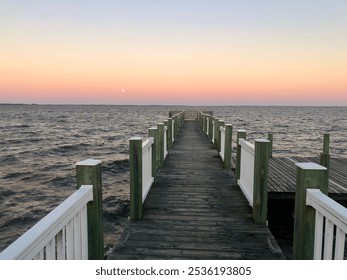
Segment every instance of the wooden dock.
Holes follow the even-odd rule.
[[[297,168],[294,163],[307,162],[314,162],[319,164],[319,157],[274,157],[269,159],[268,191],[269,199],[294,199],[295,195],[296,181],[296,176]],[[347,158],[330,158],[329,185],[329,196],[338,201],[342,202],[347,201]],[[235,157],[232,157],[232,165],[235,169]]]
[[[129,222],[113,250],[108,256],[108,259],[250,259],[285,259],[284,255],[267,226],[254,223],[250,206],[240,189],[235,184],[235,178],[231,171],[223,168],[222,162],[209,139],[201,130],[198,121],[186,120],[183,125],[172,149],[165,162],[165,166],[157,173],[156,182],[152,187],[143,206],[143,217]]]
[[[276,193],[280,192],[284,196],[290,197],[294,198],[295,189],[296,173],[296,168],[295,163],[304,162],[314,162],[319,164],[319,157],[275,157],[270,159],[269,178],[269,192],[272,193],[270,197],[275,197]],[[332,158],[330,162],[329,195],[336,200],[347,200],[347,176],[346,178],[347,170],[347,159],[337,158]]]

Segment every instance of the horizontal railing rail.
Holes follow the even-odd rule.
[[[307,189],[306,204],[314,208],[316,213],[315,214],[314,255],[313,259],[336,260],[342,260],[344,257],[345,241],[347,230],[347,209],[317,189]]]
[[[87,203],[93,200],[93,186],[89,185],[84,185],[41,220],[2,252],[0,255],[0,259],[5,260],[18,260],[29,259],[52,260],[56,259],[60,260],[83,259],[88,259],[88,244],[87,221]]]

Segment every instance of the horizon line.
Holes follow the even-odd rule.
[[[14,105],[37,106],[167,106],[180,107],[178,106],[185,107],[347,107],[347,105],[327,105],[299,104],[282,105],[278,104],[237,104],[219,105],[215,104],[211,105],[203,104],[116,104],[94,103],[36,103],[14,102],[0,102],[0,105]]]

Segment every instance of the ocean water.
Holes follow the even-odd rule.
[[[206,110],[213,111],[214,115],[233,125],[233,146],[235,147],[236,129],[247,129],[247,138],[251,141],[256,138],[266,138],[269,131],[274,134],[274,156],[313,156],[319,154],[322,148],[323,133],[331,133],[331,156],[336,157],[347,157],[347,107],[253,107],[241,106],[219,107],[135,106],[75,105],[0,105],[0,252],[76,190],[75,163],[81,160],[92,158],[102,160],[103,200],[105,235],[105,244],[111,246],[115,241],[116,234],[120,231],[127,219],[129,208],[129,176],[128,139],[134,136],[146,137],[148,128],[168,118],[169,110]]]

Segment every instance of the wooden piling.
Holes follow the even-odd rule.
[[[130,219],[136,219],[142,217],[142,139],[139,137],[134,137],[129,140],[130,148],[130,153],[129,157],[130,163]]]
[[[293,256],[293,259],[300,260],[312,260],[314,252],[314,243],[315,221],[315,210],[311,207],[306,205],[306,189],[319,189],[323,192],[328,179],[327,174],[327,168],[315,163],[307,162],[305,163],[296,163],[297,171],[295,201],[294,226]]]
[[[225,141],[224,160],[224,168],[230,169],[231,167],[231,148],[232,142],[232,128],[233,128],[231,124],[226,124],[225,127]]]
[[[213,142],[216,149],[218,150],[218,137],[219,123],[219,119],[215,117],[214,118],[214,140]]]
[[[178,132],[179,126],[179,119],[177,115],[175,115],[174,118],[175,122],[174,120],[174,139],[177,139]]]
[[[213,119],[212,115],[209,115],[209,131],[208,136],[210,140],[211,142],[213,138]]]
[[[269,146],[268,150],[268,154],[269,158],[272,158],[273,156],[273,135],[272,133],[268,133]]]
[[[323,150],[321,154],[320,155],[320,165],[321,165],[327,168],[327,175],[329,179],[330,161],[329,145],[330,143],[330,134],[325,133],[324,135],[323,146]],[[328,193],[328,186],[329,180],[327,180],[327,184],[322,192],[326,194]]]
[[[237,182],[240,178],[240,173],[241,155],[241,145],[239,144],[239,140],[241,139],[245,139],[246,141],[246,131],[242,129],[238,130],[237,131],[237,141],[236,148],[237,146],[236,153],[236,160],[235,177],[235,182],[237,186]]]
[[[99,160],[88,159],[88,160],[81,161],[76,163],[77,188],[79,188],[83,185],[93,185],[93,200],[87,204],[88,233],[88,260],[104,260],[104,238],[102,214],[102,181],[101,174],[102,172],[101,161]]]
[[[254,178],[253,201],[253,218],[256,223],[262,224],[266,224],[267,220],[267,212],[268,190],[268,175],[269,159],[268,155],[269,141],[262,139],[255,139],[255,147],[254,170]]]

